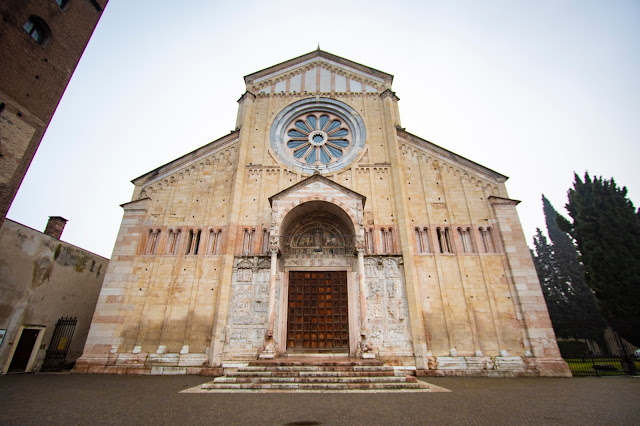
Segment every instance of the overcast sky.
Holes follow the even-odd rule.
[[[640,158],[640,2],[619,0],[453,1],[323,1],[314,3],[293,1],[219,1],[111,0],[78,66],[7,217],[42,231],[49,216],[58,215],[70,220],[61,239],[109,258],[123,217],[119,205],[130,200],[133,189],[130,180],[222,136],[234,128],[238,99],[244,91],[243,76],[316,49],[318,42],[323,50],[394,75],[393,90],[399,95],[402,125],[410,132],[510,177],[506,184],[511,198],[523,201],[518,208],[529,246],[536,227],[545,228],[540,196],[543,192],[561,212],[575,172],[612,177],[629,189],[630,198],[640,203],[640,174],[636,165]]]

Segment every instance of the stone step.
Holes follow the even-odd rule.
[[[214,383],[413,383],[418,381],[415,377],[401,377],[397,376],[379,377],[291,377],[231,377],[223,376],[214,379]]]
[[[226,375],[232,376],[253,377],[342,377],[346,376],[355,377],[362,376],[381,377],[396,376],[396,375],[403,376],[405,375],[400,372],[396,374],[396,372],[392,370],[374,371],[300,371],[292,370],[290,371],[240,371],[227,373]]]
[[[230,366],[224,369],[224,375],[216,378],[211,382],[201,385],[200,390],[207,392],[329,392],[398,392],[429,391],[429,386],[423,382],[419,382],[411,370],[397,369],[391,366],[385,366],[380,361],[326,362],[317,362],[257,361],[242,365]]]
[[[265,389],[278,390],[382,390],[405,389],[409,390],[416,389],[428,389],[428,385],[424,385],[420,383],[219,383],[212,382],[201,385],[202,390],[219,390],[226,389],[230,390],[247,389],[261,390]]]
[[[237,371],[241,372],[258,371],[394,371],[394,368],[390,366],[361,366],[357,365],[351,366],[329,366],[317,365],[309,366],[311,365],[301,366],[269,366],[266,365],[262,366],[248,366],[238,367]]]

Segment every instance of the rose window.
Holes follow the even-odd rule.
[[[293,157],[298,161],[306,165],[326,165],[336,162],[348,152],[351,145],[351,133],[349,128],[340,117],[333,114],[323,112],[321,113],[309,113],[303,114],[291,121],[286,131],[285,144]]]

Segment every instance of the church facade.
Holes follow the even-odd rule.
[[[516,210],[517,201],[508,198],[505,183],[507,177],[412,134],[401,127],[397,97],[391,86],[394,76],[319,50],[245,76],[246,91],[239,101],[236,130],[188,154],[133,180],[135,187],[131,202],[123,204],[124,215],[85,348],[75,370],[81,372],[176,374],[219,374],[223,366],[258,359],[328,355],[379,359],[387,364],[412,368],[425,375],[525,375],[566,376],[571,374],[559,353],[542,293]]]

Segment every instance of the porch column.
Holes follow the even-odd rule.
[[[365,247],[357,247],[358,259],[358,281],[360,297],[360,321],[361,325],[360,330],[360,335],[361,339],[360,343],[360,347],[362,354],[362,358],[375,358],[375,355],[373,351],[373,346],[369,339],[368,320],[368,311],[367,307],[365,278],[364,255]]]
[[[261,358],[274,358],[275,354],[275,342],[273,337],[275,320],[275,305],[276,289],[277,267],[277,257],[278,249],[272,247],[270,248],[271,258],[269,292],[267,319],[267,329],[265,335],[265,342],[264,347],[259,356]]]

